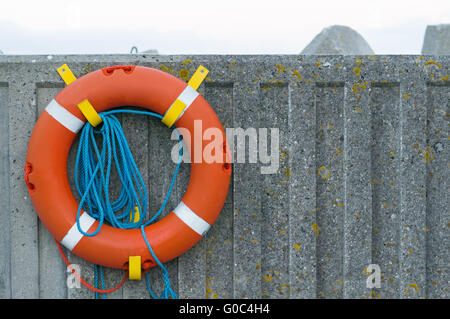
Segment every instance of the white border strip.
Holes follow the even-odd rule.
[[[200,94],[189,85],[186,86],[186,87],[181,93],[178,97],[177,100],[179,100],[185,104],[186,106],[177,118],[172,125],[172,126],[176,124],[177,121],[181,118],[184,113],[190,106],[199,95]],[[169,108],[164,115],[168,113],[173,104],[169,107]]]
[[[187,85],[186,87],[179,96],[178,99],[182,101],[185,105],[186,103],[186,108],[189,107],[190,104],[192,104],[199,94],[196,90],[194,90],[191,86]]]
[[[57,121],[69,130],[76,134],[81,128],[84,124],[84,122],[75,116],[63,107],[57,102],[53,99],[44,110],[50,115]]]
[[[196,214],[187,206],[181,201],[174,211],[175,215],[179,218],[188,226],[197,233],[202,236],[204,236],[211,226],[204,220]]]
[[[74,248],[84,236],[83,234],[79,232],[76,221],[75,223],[66,234],[62,240],[61,239],[61,244],[63,245],[71,251],[74,249]],[[92,225],[94,224],[95,220],[94,218],[93,218],[85,212],[84,211],[81,215],[79,220],[80,224],[80,228],[85,232],[87,232]]]

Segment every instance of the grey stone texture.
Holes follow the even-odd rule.
[[[0,63],[0,254],[0,298],[93,298],[94,294],[86,288],[66,288],[68,274],[51,237],[34,212],[23,178],[23,170],[28,141],[36,119],[53,96],[65,86],[55,69],[66,62],[77,77],[99,68],[119,64],[141,65],[162,70],[187,80],[201,63],[211,71],[199,90],[214,109],[225,128],[278,128],[280,132],[280,166],[276,174],[260,175],[261,163],[234,163],[232,179],[227,200],[219,218],[204,238],[189,251],[167,264],[173,286],[180,298],[449,298],[449,173],[449,115],[450,88],[449,81],[450,56],[316,56],[312,55],[272,56],[155,56],[143,54],[93,56],[0,56]],[[171,131],[154,118],[123,114],[120,119],[136,160],[149,189],[149,208],[154,213],[164,200],[175,166],[169,158],[174,141],[170,140]],[[108,298],[149,298],[144,281],[130,281]],[[183,164],[173,195],[164,214],[175,208],[185,192],[190,170],[189,164]],[[377,263],[381,269],[381,288],[366,288],[367,266]],[[70,262],[80,265],[82,276],[93,283],[93,265],[69,253]],[[121,280],[122,270],[106,269],[106,287],[113,287]],[[159,294],[162,288],[161,271],[156,269],[151,271],[152,288]],[[73,186],[73,172],[76,141],[69,157],[69,178]]]
[[[304,48],[300,54],[305,55],[370,55],[375,53],[367,42],[358,32],[347,26],[334,25],[325,28]]]
[[[450,24],[442,24],[438,25],[428,25],[426,29],[422,50],[422,54],[427,55],[450,55]]]

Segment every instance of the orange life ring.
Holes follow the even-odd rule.
[[[41,221],[55,239],[75,254],[90,262],[107,267],[126,269],[129,256],[141,256],[143,270],[157,265],[143,239],[140,229],[120,229],[104,224],[96,236],[83,236],[78,230],[76,223],[78,204],[71,191],[67,176],[67,162],[69,151],[78,131],[87,121],[76,105],[86,99],[100,112],[122,106],[137,106],[164,115],[172,105],[189,87],[185,82],[169,74],[155,69],[139,66],[114,66],[92,72],[81,77],[60,91],[41,114],[35,126],[30,139],[26,158],[25,179],[33,205]],[[174,125],[187,129],[194,137],[194,120],[202,120],[201,135],[209,128],[221,129],[224,143],[223,148],[226,159],[223,163],[192,162],[188,187],[180,204],[163,219],[146,227],[145,234],[155,254],[161,262],[166,262],[184,253],[199,241],[219,215],[227,195],[230,181],[231,169],[229,161],[229,149],[223,128],[214,111],[202,96],[196,93]],[[83,231],[91,232],[98,227],[98,222],[83,211],[80,217],[80,224]],[[202,138],[202,150],[208,145]],[[193,159],[193,147],[189,150]]]

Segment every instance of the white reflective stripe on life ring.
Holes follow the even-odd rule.
[[[74,248],[83,237],[84,235],[83,234],[79,232],[76,221],[74,224],[66,234],[62,240],[61,239],[61,244],[71,251],[74,249]],[[95,220],[95,219],[85,212],[83,212],[80,216],[79,220],[80,226],[81,229],[85,232],[87,232],[92,225],[94,224]]]
[[[187,85],[174,102],[168,109],[164,115],[162,122],[170,127],[176,123],[183,115],[185,111],[186,111],[199,95],[199,93],[194,89],[191,86]],[[185,105],[180,111],[180,103],[178,102],[182,102],[181,106]],[[178,115],[177,112],[181,112]]]
[[[211,226],[211,225],[204,220],[196,214],[187,206],[183,202],[179,202],[181,203],[176,207],[174,211],[175,215],[179,218],[188,226],[197,233],[202,236],[204,236]]]
[[[53,99],[44,110],[62,125],[74,133],[78,133],[78,131],[84,126],[84,122],[75,116],[63,107],[57,102]]]
[[[197,97],[199,94],[196,90],[191,87],[192,86],[187,85],[186,87],[181,93],[177,99],[178,99],[183,102],[186,106],[185,109],[187,109],[193,102]]]

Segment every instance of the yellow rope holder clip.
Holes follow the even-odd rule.
[[[95,127],[100,124],[102,120],[90,102],[86,98],[77,105],[80,110],[86,118],[91,125]],[[141,280],[141,256],[129,256],[129,280]],[[68,85],[76,80],[75,76],[66,63],[64,64],[58,68],[57,67],[57,71],[65,83],[67,85]],[[134,222],[138,222],[140,218],[139,210],[137,206],[135,207]],[[130,211],[130,222],[133,215]]]
[[[210,71],[203,66],[201,64],[197,69],[196,71],[188,82],[188,85],[192,87],[196,91],[206,77],[209,72]]]
[[[140,218],[139,210],[138,206],[135,206],[134,209],[134,218],[133,222],[135,223],[139,222]],[[129,221],[131,222],[133,215],[132,211],[131,213],[130,211],[130,217]]]
[[[102,120],[90,102],[86,98],[77,105],[80,110],[91,125],[95,127],[100,124]],[[75,76],[67,65],[68,64],[63,64],[61,67],[57,68],[57,71],[66,84],[68,85],[76,80]]]
[[[169,108],[164,116],[161,121],[170,128],[175,123],[187,106],[184,102],[177,98]],[[200,85],[206,77],[209,72],[204,66],[200,65],[187,84],[196,91]]]
[[[141,256],[129,256],[129,279],[132,280],[141,280],[141,273],[142,275],[141,268]]]
[[[66,84],[67,85],[68,85],[76,80],[76,78],[70,69],[67,65],[68,64],[64,64],[58,68],[57,67],[57,71]]]
[[[98,114],[90,102],[86,99],[82,101],[77,105],[85,117],[92,126],[95,127],[101,123],[102,121],[101,117]]]

